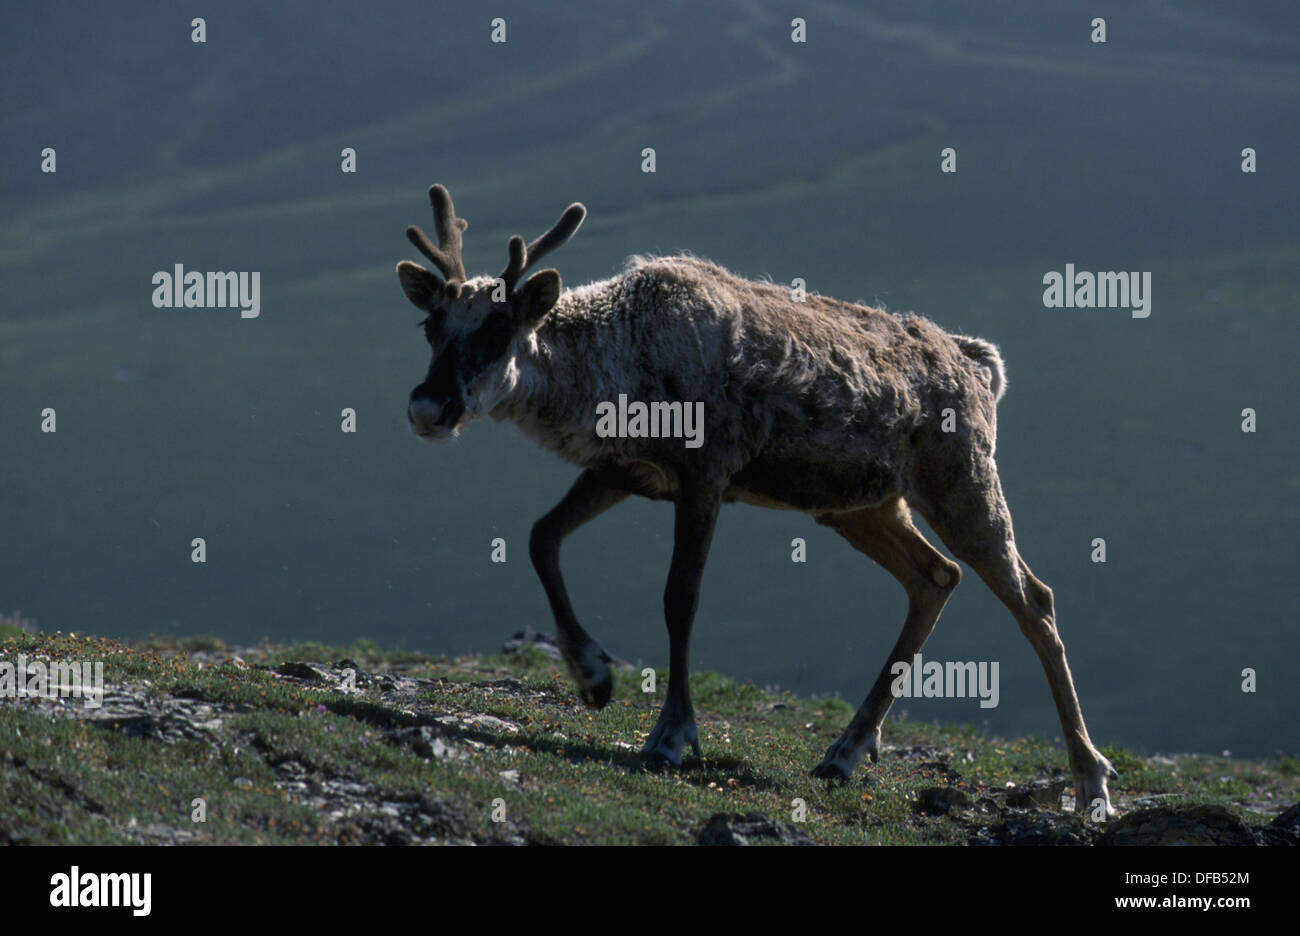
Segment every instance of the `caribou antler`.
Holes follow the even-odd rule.
[[[439,245],[435,246],[419,227],[413,225],[406,228],[406,235],[416,248],[437,266],[449,284],[454,281],[463,282],[468,279],[462,257],[462,232],[468,227],[468,221],[455,216],[455,209],[448,189],[439,183],[430,187],[429,193]]]
[[[522,237],[515,234],[508,243],[509,262],[500,277],[505,283],[508,295],[512,293],[523,275],[539,260],[568,241],[579,228],[586,216],[586,209],[582,204],[575,202],[568,207],[552,228],[525,247]]]

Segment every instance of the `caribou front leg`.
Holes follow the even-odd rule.
[[[695,482],[683,482],[675,505],[674,548],[664,596],[665,615],[670,645],[669,681],[666,699],[658,720],[642,750],[651,766],[671,765],[680,767],[684,747],[689,744],[698,758],[702,758],[690,695],[689,678],[689,642],[693,619],[697,609],[701,581],[721,502],[720,488],[701,485]]]
[[[629,494],[605,485],[592,470],[583,472],[560,503],[534,524],[530,539],[530,557],[546,592],[556,620],[558,644],[563,658],[584,702],[589,706],[601,708],[610,700],[614,688],[609,655],[579,624],[567,594],[559,564],[560,547],[564,538],[585,523],[626,498]]]

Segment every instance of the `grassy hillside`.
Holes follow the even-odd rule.
[[[665,774],[643,771],[637,752],[654,722],[667,674],[658,673],[658,694],[642,693],[639,673],[621,672],[614,701],[600,713],[582,708],[557,663],[532,645],[506,656],[449,659],[381,650],[371,643],[228,648],[218,640],[152,639],[134,646],[76,634],[34,634],[0,623],[0,659],[104,661],[106,690],[102,708],[87,708],[81,701],[7,700],[0,704],[0,843],[523,843],[688,844],[705,829],[732,842],[739,831],[751,842],[809,841],[822,844],[1106,843],[1116,841],[1293,841],[1295,819],[1266,824],[1298,798],[1300,767],[1293,759],[1250,761],[1200,756],[1139,758],[1116,748],[1105,751],[1122,773],[1113,793],[1123,818],[1106,829],[1085,825],[1055,804],[1071,804],[1063,749],[1044,740],[985,737],[973,728],[893,721],[886,725],[886,752],[845,786],[829,787],[806,773],[852,714],[846,702],[770,692],[704,672],[692,678],[705,760]],[[206,822],[192,821],[196,797],[206,802]],[[803,821],[792,821],[797,799],[807,804]],[[355,670],[355,689],[346,688],[346,670]]]

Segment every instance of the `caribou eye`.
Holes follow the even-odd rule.
[[[441,308],[435,308],[422,320],[416,326],[421,328],[428,334],[439,327],[445,316],[445,310]]]

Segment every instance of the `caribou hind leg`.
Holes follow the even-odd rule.
[[[1016,548],[1010,515],[991,456],[981,459],[974,473],[964,472],[962,483],[946,485],[924,515],[955,556],[970,565],[1011,612],[1043,664],[1060,719],[1076,788],[1076,811],[1085,812],[1100,808],[1107,818],[1113,815],[1106,780],[1118,774],[1091,741],[1083,717],[1063,645],[1057,629],[1052,590],[1034,575]]]
[[[853,546],[877,562],[900,582],[908,595],[908,610],[900,635],[869,694],[839,739],[831,746],[820,764],[812,772],[814,776],[830,779],[847,779],[865,753],[873,763],[878,759],[881,740],[881,726],[893,702],[894,665],[899,662],[910,664],[930,635],[950,595],[960,579],[960,567],[936,551],[914,526],[905,502],[900,498],[885,506],[817,517],[819,522],[837,531]]]
[[[545,590],[556,620],[558,644],[567,667],[576,682],[583,701],[589,706],[600,708],[607,704],[612,695],[613,681],[609,655],[579,624],[568,596],[559,565],[560,547],[564,538],[582,525],[625,499],[629,494],[605,485],[593,470],[583,472],[559,504],[534,524],[530,538],[530,557]]]

